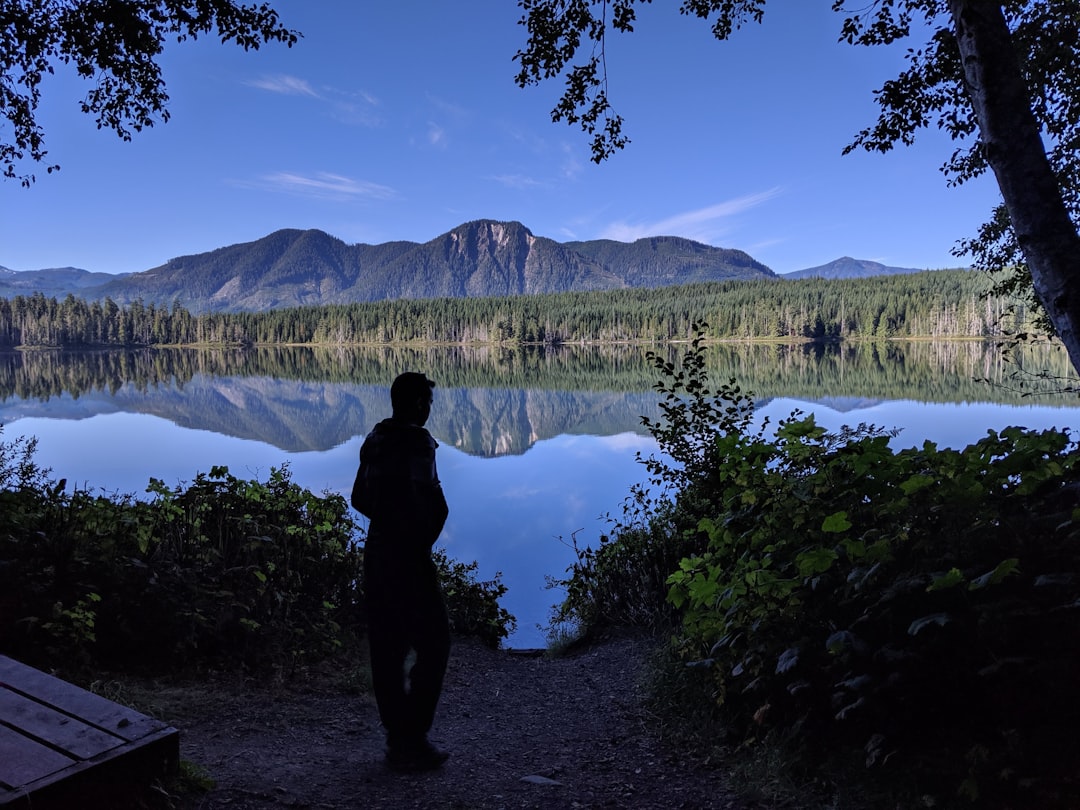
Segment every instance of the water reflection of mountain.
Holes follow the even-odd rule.
[[[451,389],[439,393],[438,405],[432,414],[429,429],[439,440],[475,455],[492,456],[522,453],[536,442],[564,434],[613,435],[631,431],[643,432],[641,416],[659,417],[658,398],[654,393],[601,393],[511,389]],[[386,393],[381,393],[381,401],[385,403]]]
[[[19,400],[0,403],[0,423],[31,416],[78,420],[98,414],[121,412],[151,414],[183,427],[265,442],[290,453],[327,450],[364,434],[380,419],[389,415],[388,387],[340,383],[308,383],[260,377],[215,377],[200,375],[181,386],[168,382],[141,389],[128,383],[110,392],[94,391],[75,398],[67,395],[46,400]],[[553,391],[548,390],[440,388],[429,428],[439,440],[473,455],[490,456],[524,453],[534,442],[568,433],[607,435],[639,430],[641,414],[657,415],[656,395]]]
[[[651,389],[657,375],[641,347],[576,348],[560,350],[464,349],[389,350],[329,349],[181,350],[76,353],[46,352],[0,354],[0,424],[31,415],[73,420],[115,411],[151,414],[185,427],[265,442],[288,452],[329,449],[363,434],[388,411],[387,386],[399,369],[424,369],[439,382],[438,403],[429,426],[440,441],[476,455],[520,454],[539,440],[567,433],[606,435],[641,430],[641,416],[658,417],[658,395]],[[767,397],[782,396],[822,404],[850,413],[889,398],[936,402],[1031,402],[1020,392],[1003,387],[1016,370],[992,345],[969,342],[807,347],[749,345],[709,347],[708,366],[715,382],[734,378],[763,405]],[[1061,354],[1024,358],[1024,363],[1065,375],[1068,361]],[[1057,397],[1059,404],[1075,405],[1075,399]],[[1026,391],[1032,391],[1038,381],[1028,380]],[[977,379],[996,380],[997,388]]]

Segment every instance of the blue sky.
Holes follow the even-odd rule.
[[[70,266],[111,273],[147,270],[178,256],[260,238],[280,228],[318,228],[349,242],[427,241],[468,220],[520,220],[537,235],[566,240],[674,235],[746,251],[778,273],[815,266],[846,255],[896,266],[935,268],[958,266],[950,251],[957,239],[973,235],[999,197],[991,177],[951,190],[938,168],[955,146],[936,130],[925,132],[915,146],[883,154],[840,154],[853,135],[875,119],[872,91],[902,68],[904,47],[868,49],[836,43],[841,19],[825,0],[770,0],[764,24],[739,31],[730,42],[716,43],[704,22],[680,16],[668,1],[641,8],[637,32],[608,42],[609,96],[624,119],[631,146],[600,166],[590,162],[587,136],[548,118],[562,83],[519,90],[512,55],[525,43],[518,7],[510,0],[355,2],[351,0],[275,0],[283,21],[305,35],[292,50],[274,44],[252,53],[208,39],[168,47],[163,60],[172,118],[124,143],[77,110],[86,83],[61,70],[46,82],[42,114],[50,160],[63,168],[26,190],[9,181],[1,184],[0,265],[15,270]]]

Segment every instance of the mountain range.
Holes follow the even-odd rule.
[[[320,230],[279,230],[253,242],[236,244],[204,253],[179,257],[146,271],[117,275],[67,268],[15,272],[0,266],[0,298],[39,293],[60,299],[69,294],[89,300],[111,299],[122,305],[137,300],[169,307],[175,300],[192,312],[225,311],[257,311],[296,306],[352,303],[401,298],[482,297],[675,285],[706,281],[793,278],[815,275],[831,278],[913,271],[845,258],[827,265],[780,276],[741,250],[714,247],[679,237],[648,237],[629,243],[607,240],[559,242],[535,235],[520,222],[480,220],[463,224],[425,243],[402,241],[351,245]]]

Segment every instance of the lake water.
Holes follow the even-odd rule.
[[[639,347],[605,349],[368,351],[337,349],[0,354],[0,440],[25,435],[39,438],[37,461],[73,486],[118,493],[143,493],[151,476],[174,486],[221,464],[240,477],[265,477],[270,469],[288,462],[294,481],[315,491],[349,492],[361,439],[389,410],[388,384],[400,369],[424,370],[439,383],[429,428],[441,445],[437,464],[452,511],[440,543],[454,559],[478,562],[481,578],[500,572],[509,589],[503,605],[519,619],[511,647],[543,647],[550,608],[561,596],[545,584],[574,561],[570,539],[589,545],[608,529],[605,514],[617,515],[631,486],[645,478],[636,456],[653,454],[656,445],[640,425],[640,416],[658,417],[655,372]],[[1012,424],[1034,429],[1080,428],[1080,407],[1075,396],[1049,393],[1061,384],[1032,378],[1017,369],[1045,367],[1062,376],[1069,369],[1061,353],[1024,355],[1020,367],[1004,360],[997,348],[979,343],[833,347],[722,346],[709,349],[709,368],[714,382],[733,377],[754,393],[758,414],[774,423],[799,408],[830,429],[863,423],[902,430],[893,447],[911,447],[929,439],[943,446],[962,447]]]

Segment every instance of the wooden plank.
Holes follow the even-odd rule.
[[[53,750],[28,739],[13,729],[0,725],[0,785],[10,790],[46,777],[71,766],[75,761]]]
[[[0,685],[51,706],[130,742],[166,727],[164,723],[77,687],[60,679],[4,656],[0,655]]]
[[[87,759],[123,744],[125,739],[101,730],[80,720],[6,688],[0,687],[0,722],[12,727],[77,759]]]
[[[4,810],[87,810],[109,810],[138,803],[140,794],[152,780],[175,773],[179,760],[179,732],[161,722],[6,657],[0,655],[0,807]]]
[[[142,806],[141,798],[147,786],[155,779],[175,774],[179,762],[178,731],[169,728],[137,743],[112,750],[90,760],[74,762],[71,766],[10,790],[0,789],[0,807],[4,810],[116,810],[120,808]]]

